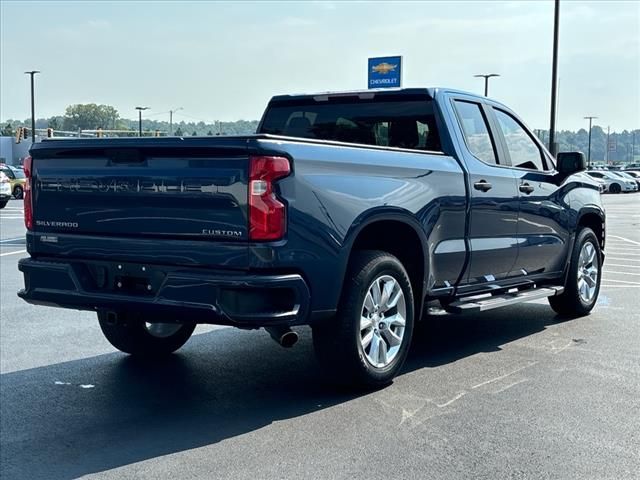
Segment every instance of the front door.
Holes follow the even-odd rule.
[[[569,236],[566,226],[571,220],[565,217],[569,211],[561,203],[562,197],[560,189],[561,177],[555,170],[550,157],[533,136],[512,113],[494,106],[492,112],[494,116],[498,140],[503,143],[503,149],[509,158],[517,183],[520,203],[517,227],[517,233],[519,241],[519,250],[514,271],[518,276],[543,275],[559,273],[563,270]]]

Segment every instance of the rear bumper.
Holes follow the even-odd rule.
[[[19,270],[24,273],[25,287],[17,295],[29,303],[81,310],[124,312],[136,312],[147,315],[155,321],[177,322],[184,321],[229,325],[248,328],[272,325],[297,325],[307,323],[309,315],[310,293],[305,281],[299,274],[234,274],[227,272],[193,269],[184,270],[171,267],[114,262],[72,261],[26,258],[19,261]]]

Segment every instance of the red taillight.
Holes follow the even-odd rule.
[[[33,216],[32,193],[32,156],[27,156],[24,160],[23,168],[26,178],[26,182],[24,186],[24,215],[25,225],[28,230],[32,230],[33,226]]]
[[[286,206],[276,196],[273,187],[273,182],[288,175],[290,171],[289,159],[283,157],[267,156],[255,156],[250,158],[249,184],[248,188],[249,210],[249,240],[278,240],[286,234]]]

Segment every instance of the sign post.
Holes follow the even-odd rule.
[[[377,57],[368,59],[368,88],[397,88],[402,86],[402,56],[392,56],[390,57]]]

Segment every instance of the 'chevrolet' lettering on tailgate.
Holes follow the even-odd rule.
[[[80,179],[68,178],[45,178],[38,179],[38,184],[41,191],[51,192],[100,193],[167,193],[171,194],[190,193],[208,193],[212,194],[219,193],[220,186],[229,184],[228,180],[216,181],[210,179],[202,180],[191,179],[187,180],[173,179],[163,179],[159,180],[149,179],[130,180],[124,179],[100,179],[84,178]]]

